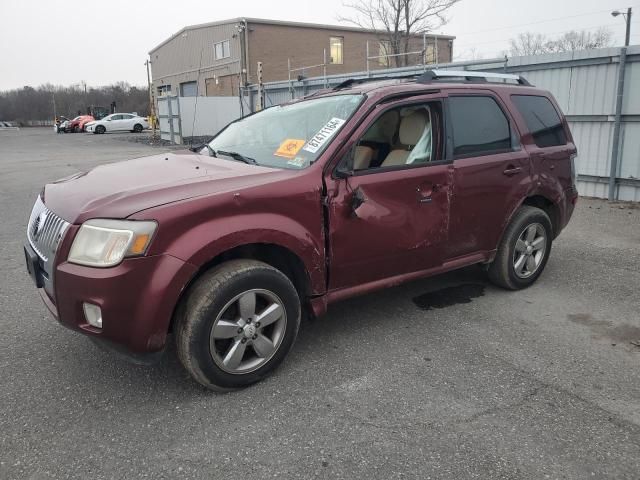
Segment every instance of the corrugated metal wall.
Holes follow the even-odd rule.
[[[606,198],[611,156],[616,94],[620,52],[619,48],[594,50],[526,57],[509,58],[506,64],[498,58],[481,62],[467,62],[442,65],[438,68],[490,71],[504,71],[523,75],[534,85],[551,91],[558,101],[569,121],[579,152],[577,165],[580,193],[585,196]],[[640,46],[633,46],[628,49],[621,143],[619,162],[619,176],[618,196],[620,200],[640,201]],[[301,82],[276,82],[265,85],[266,105],[272,105],[282,103],[308,94],[328,86],[334,86],[349,78],[367,78],[366,71],[350,74],[306,79]],[[370,72],[370,76],[398,76],[416,73],[433,66],[414,67]],[[253,111],[256,104],[257,86],[251,86],[244,100],[244,111]]]

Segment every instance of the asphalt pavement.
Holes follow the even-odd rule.
[[[0,479],[222,478],[343,479],[536,479],[640,479],[640,206],[580,198],[573,220],[554,245],[547,269],[536,284],[523,292],[508,292],[487,284],[480,268],[471,268],[335,304],[326,316],[303,324],[296,345],[283,365],[269,379],[246,390],[220,395],[203,390],[181,369],[173,345],[157,366],[134,366],[98,348],[86,338],[61,327],[51,319],[25,270],[22,247],[31,206],[44,183],[104,163],[156,153],[167,149],[126,141],[123,135],[56,135],[49,129],[27,129],[0,133]]]

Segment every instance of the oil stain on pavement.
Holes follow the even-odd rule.
[[[413,301],[420,309],[427,311],[433,309],[439,309],[451,306],[457,304],[463,304],[470,303],[474,299],[484,295],[485,285],[481,284],[462,284],[426,293],[414,298]]]

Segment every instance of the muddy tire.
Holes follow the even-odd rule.
[[[517,290],[525,288],[533,284],[543,272],[549,257],[552,244],[553,234],[551,222],[547,214],[543,210],[529,206],[522,206],[514,215],[505,232],[501,241],[494,262],[489,266],[488,273],[489,279],[495,284],[503,288],[511,290]]]
[[[182,364],[195,380],[205,387],[217,391],[227,391],[245,387],[261,380],[275,369],[284,359],[292,347],[297,335],[300,323],[301,309],[300,299],[292,282],[283,273],[267,264],[252,260],[232,260],[220,265],[205,273],[192,285],[177,311],[175,332],[178,356]]]

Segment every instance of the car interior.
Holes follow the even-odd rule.
[[[355,149],[353,159],[353,170],[358,171],[362,170],[429,163],[440,159],[441,146],[441,111],[438,104],[425,104],[401,107],[389,110],[381,115],[371,126],[362,137]]]

